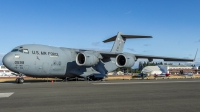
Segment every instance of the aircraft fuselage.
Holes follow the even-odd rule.
[[[110,71],[112,71],[117,68],[116,64],[111,62],[111,60],[116,60],[111,58],[110,58],[108,62],[103,63],[105,62],[100,61],[99,63],[94,66],[90,66],[86,67],[84,66],[80,66],[76,64],[76,59],[77,53],[75,49],[56,47],[55,47],[43,45],[29,44],[31,45],[22,45],[15,48],[5,56],[3,60],[7,62],[4,62],[5,66],[9,68],[13,72],[25,74],[26,76],[37,77],[55,77],[59,78],[74,77],[86,77],[95,74],[105,74]],[[111,67],[106,67],[108,66],[113,66]]]

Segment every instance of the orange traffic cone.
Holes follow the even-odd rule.
[[[54,83],[53,79],[51,82],[52,83]]]

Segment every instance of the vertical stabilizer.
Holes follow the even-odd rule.
[[[148,36],[134,35],[124,35],[120,32],[119,31],[117,35],[103,41],[105,43],[113,41],[115,41],[113,46],[111,50],[111,52],[120,53],[123,51],[124,46],[126,39],[142,38],[152,38],[152,36]]]
[[[111,52],[121,53],[123,50],[124,45],[126,40],[126,38],[124,38],[120,35],[122,35],[121,32],[118,32],[118,33],[113,46],[111,50]]]

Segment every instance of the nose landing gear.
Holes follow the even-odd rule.
[[[21,84],[25,83],[24,82],[24,78],[23,77],[19,78],[21,77],[17,78],[16,79],[16,83]]]
[[[24,78],[22,76],[24,75],[20,73],[16,79],[16,83],[21,84],[25,83],[24,82]]]

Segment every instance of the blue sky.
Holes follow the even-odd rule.
[[[124,52],[140,54],[166,56],[185,58],[194,58],[196,50],[200,45],[200,0],[0,0],[0,40],[1,44],[0,51],[0,58],[16,46],[24,44],[40,44],[63,47],[87,49],[104,50],[109,51],[114,43],[103,43],[102,41],[112,36],[116,35],[118,31],[122,32],[124,34],[149,35],[154,37],[151,39],[133,39],[126,41],[124,48]],[[197,58],[196,63],[200,63],[200,52]]]

